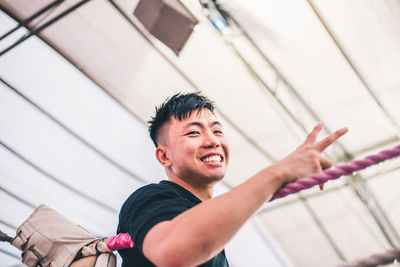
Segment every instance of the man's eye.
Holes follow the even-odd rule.
[[[196,135],[201,134],[197,131],[192,131],[190,132],[189,132],[185,135]]]
[[[213,132],[216,134],[223,135],[223,132],[221,130],[217,130]]]

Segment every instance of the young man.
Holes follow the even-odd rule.
[[[221,124],[215,116],[213,104],[206,98],[196,93],[176,94],[156,109],[156,113],[150,122],[150,135],[156,147],[155,156],[164,167],[169,180],[145,186],[134,192],[126,201],[121,209],[118,232],[128,232],[136,247],[119,251],[123,259],[123,266],[207,266],[220,267],[229,266],[223,249],[225,245],[262,204],[269,200],[278,189],[286,183],[317,173],[331,166],[331,162],[320,154],[346,132],[346,128],[337,131],[319,142],[315,142],[323,124],[316,126],[302,145],[287,157],[272,165],[263,169],[255,175],[225,194],[212,198],[214,185],[224,177],[229,160],[229,149]]]

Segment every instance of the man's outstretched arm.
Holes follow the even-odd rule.
[[[217,197],[207,200],[177,216],[172,220],[159,223],[148,232],[144,240],[142,249],[145,256],[157,266],[195,266],[203,263],[210,259],[220,252],[226,244],[237,232],[242,226],[257,210],[262,204],[269,200],[276,191],[286,183],[320,172],[325,169],[331,167],[332,163],[322,156],[322,152],[339,138],[348,131],[344,128],[339,130],[319,142],[316,142],[317,137],[322,128],[322,124],[318,124],[307,137],[304,143],[293,152],[285,158],[270,166],[265,168],[231,191]]]

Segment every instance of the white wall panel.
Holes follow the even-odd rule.
[[[400,28],[400,24],[397,18],[400,11],[400,6],[398,1],[392,0],[382,2],[375,0],[364,1],[360,0],[352,1],[329,1],[319,0],[314,3],[335,36],[340,43],[352,62],[378,98],[384,105],[394,119],[400,124],[400,111],[395,104],[400,102],[400,94],[398,88],[400,81],[398,73],[400,66],[400,50],[399,52],[400,39],[398,35]]]
[[[147,133],[147,127],[126,110],[118,103],[76,69],[71,67],[69,63],[53,50],[45,47],[38,39],[34,37],[6,55],[0,62],[0,71],[4,79],[32,101],[38,105],[75,133],[83,138],[99,150],[130,171],[147,180],[157,180],[163,173],[153,154],[153,145]]]
[[[53,181],[46,176],[40,173],[2,147],[0,149],[0,157],[4,166],[0,172],[1,184],[2,188],[21,198],[36,207],[43,203],[55,209],[94,234],[99,235],[108,235],[114,233],[114,229],[109,225],[116,225],[117,219],[117,212],[108,210],[96,204],[91,202],[61,185]],[[30,215],[25,212],[21,213],[20,209],[16,208],[11,205],[4,205],[8,212],[4,213],[10,215],[3,218],[6,222],[12,218],[13,225],[18,226]],[[97,192],[93,191],[88,193],[89,196],[96,196]],[[108,203],[104,197],[101,202],[107,203],[109,206],[113,207],[112,203]],[[117,206],[114,210],[118,210]]]
[[[0,190],[0,207],[1,220],[16,227],[20,224],[29,216],[33,209],[20,202],[6,194],[3,190]],[[18,266],[17,264],[22,265],[21,260],[16,259],[4,253],[0,253],[0,260],[1,266]],[[20,251],[13,247],[8,243],[0,242],[0,249],[5,251],[14,255],[20,256]],[[0,223],[0,230],[9,235],[10,236],[15,236],[15,230]],[[4,177],[1,173],[0,176],[0,181],[2,186]],[[3,162],[3,159],[0,155],[0,162]],[[1,165],[2,168],[5,165]]]
[[[118,207],[128,194],[130,189],[137,187],[140,183],[134,179],[113,166],[84,145],[75,138],[65,131],[12,92],[2,85],[0,88],[1,100],[0,111],[0,124],[1,140],[13,149],[38,166],[64,182],[78,190],[87,194],[98,192],[94,197],[99,200],[108,195],[108,200],[114,207]],[[8,114],[13,114],[12,118]]]
[[[400,208],[399,187],[398,185],[400,177],[400,165],[399,163],[396,170],[390,173],[384,174],[377,178],[369,180],[368,183],[375,194],[378,201],[383,208],[391,222],[397,231],[400,232]],[[398,158],[397,161],[400,161]]]
[[[252,17],[246,17],[238,18],[264,52],[288,79],[311,107],[318,114],[322,121],[330,125],[332,129],[348,126],[352,134],[345,137],[341,140],[350,151],[358,150],[368,144],[375,143],[395,134],[396,130],[391,124],[370,96],[326,32],[309,6],[306,1],[254,1],[237,2],[238,6],[247,10]],[[250,22],[256,20],[264,29],[264,33],[252,25]],[[362,45],[358,45],[356,49],[361,49]],[[358,9],[351,9],[355,13]],[[376,46],[374,51],[379,51]]]
[[[310,205],[314,210],[323,224],[325,225],[328,232],[345,257],[349,260],[354,260],[358,258],[362,258],[368,255],[376,253],[381,253],[391,248],[390,247],[369,213],[367,209],[356,196],[354,191],[350,188],[343,188],[343,189],[326,193],[320,196],[309,199]]]
[[[318,267],[321,266],[332,267],[337,265],[340,261],[340,260],[319,229],[305,208],[301,203],[298,202],[293,204],[285,206],[260,214],[259,217],[263,224],[283,249],[284,251],[289,252],[288,255],[291,260],[298,266]]]

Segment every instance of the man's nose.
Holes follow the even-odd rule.
[[[204,137],[203,142],[203,146],[206,147],[218,147],[220,144],[219,140],[215,134],[211,131],[207,131],[207,133],[203,135]]]

